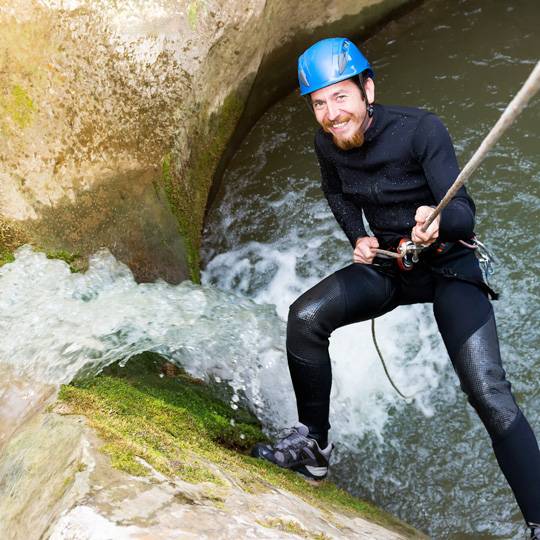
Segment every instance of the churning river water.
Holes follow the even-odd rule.
[[[332,479],[352,493],[370,499],[438,539],[523,539],[523,522],[510,490],[497,467],[486,432],[462,394],[435,326],[430,304],[398,308],[377,322],[379,339],[397,385],[407,394],[417,393],[412,405],[402,401],[387,382],[370,338],[369,322],[338,329],[330,338],[334,377],[332,393],[331,438],[338,443],[337,462],[333,467]],[[251,299],[259,305],[274,304],[279,318],[285,322],[289,303],[319,280],[351,261],[351,247],[334,219],[319,188],[320,176],[312,145],[316,124],[304,101],[294,92],[265,113],[233,157],[208,216],[204,236],[204,284]],[[467,161],[531,71],[540,56],[540,5],[537,0],[502,1],[476,0],[452,1],[432,0],[390,24],[361,45],[375,70],[376,100],[381,103],[423,107],[437,113],[449,128],[462,167]],[[477,233],[499,260],[491,284],[502,293],[496,308],[503,360],[515,394],[536,432],[540,437],[540,359],[538,355],[538,260],[540,151],[540,101],[538,96],[497,146],[468,184],[477,205]],[[288,372],[282,344],[269,376],[257,383],[277,410],[264,412],[278,426],[294,415],[294,395],[287,393]]]

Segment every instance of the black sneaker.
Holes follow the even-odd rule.
[[[316,440],[308,437],[309,430],[304,424],[298,423],[293,427],[284,431],[278,440],[273,446],[262,443],[255,444],[251,452],[252,457],[265,459],[281,467],[293,470],[315,480],[322,480],[327,476],[330,456],[333,449],[333,444],[329,444],[325,449],[321,449]]]
[[[530,540],[540,540],[540,524],[534,523],[528,523],[528,527],[529,526],[531,531],[530,534]]]

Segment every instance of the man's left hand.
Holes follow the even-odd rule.
[[[432,207],[426,206],[420,206],[417,210],[415,215],[416,225],[412,228],[411,238],[414,243],[419,244],[430,245],[435,242],[439,235],[439,231],[440,215],[436,217],[434,221],[431,223],[426,232],[422,232],[421,229],[428,218],[434,210]]]

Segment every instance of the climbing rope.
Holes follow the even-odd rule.
[[[506,108],[495,125],[484,139],[479,147],[460,173],[441,201],[426,221],[421,230],[425,233],[429,226],[447,205],[457,192],[470,177],[485,158],[489,151],[524,109],[532,97],[537,93],[540,88],[540,60],[529,76],[520,90]]]
[[[412,399],[418,392],[410,396],[407,396],[402,393],[396,385],[390,375],[388,370],[384,359],[376,338],[375,325],[375,319],[371,319],[371,332],[374,345],[379,357],[386,375],[390,383],[395,390],[403,399],[408,400]]]

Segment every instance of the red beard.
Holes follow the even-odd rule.
[[[353,118],[353,115],[344,115],[342,116],[332,122],[325,120],[323,122],[323,127],[324,131],[332,134],[334,144],[343,150],[349,150],[353,148],[361,147],[364,142],[364,134],[361,128],[355,132],[352,136],[345,138],[337,136],[332,133],[330,129],[333,123],[345,122]]]

